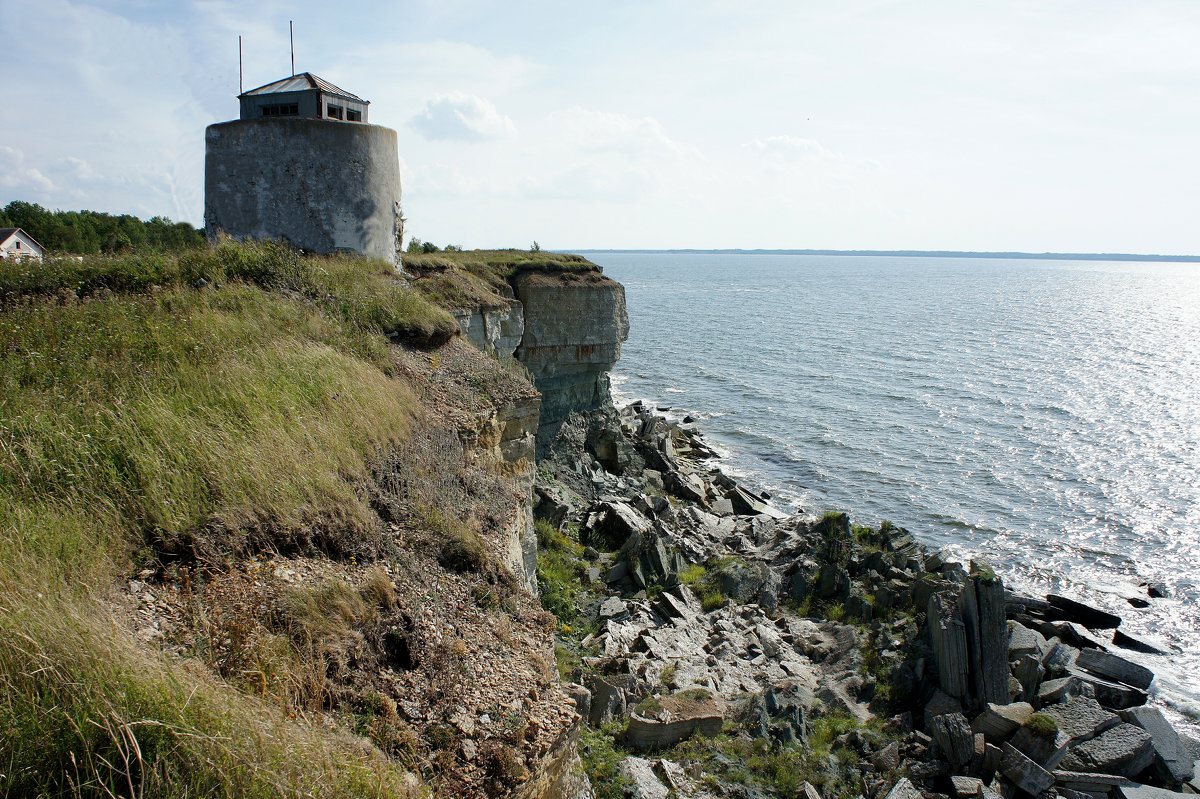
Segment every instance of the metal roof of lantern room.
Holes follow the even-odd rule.
[[[370,103],[350,93],[309,72],[305,72],[281,79],[247,91],[238,96],[242,97],[300,91],[314,90],[364,104]]]

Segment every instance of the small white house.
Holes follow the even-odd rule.
[[[0,259],[6,259],[22,260],[27,259],[42,260],[45,254],[45,248],[21,228],[0,228]]]

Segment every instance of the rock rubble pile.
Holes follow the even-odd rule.
[[[563,531],[571,531],[582,547],[580,603],[586,635],[563,635],[563,648],[578,650],[570,691],[586,724],[608,731],[629,754],[619,765],[627,796],[861,796],[876,799],[1037,796],[1070,799],[1156,799],[1200,790],[1196,777],[1197,743],[1177,734],[1158,708],[1147,704],[1154,673],[1113,650],[1120,646],[1150,653],[1155,647],[1123,635],[1106,642],[1097,631],[1117,629],[1120,619],[1064,597],[1015,596],[985,562],[962,565],[926,550],[904,529],[885,523],[876,529],[853,526],[845,513],[787,515],[771,505],[769,497],[738,483],[714,465],[714,453],[692,425],[673,423],[637,402],[617,413],[568,418],[539,467],[536,514]],[[808,770],[791,782],[752,775],[739,781],[720,747],[735,739],[769,752],[795,752]],[[708,757],[680,742],[713,736]],[[815,742],[814,730],[840,729],[830,742]],[[828,743],[831,751],[823,760],[802,755]]]

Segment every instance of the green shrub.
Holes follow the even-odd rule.
[[[620,762],[627,756],[627,752],[618,747],[613,736],[615,729],[610,725],[598,730],[586,724],[581,727],[579,750],[584,769],[592,784],[596,799],[624,799],[627,781],[619,770]]]
[[[1049,739],[1054,737],[1059,731],[1058,725],[1054,718],[1044,713],[1034,713],[1027,721],[1025,726],[1030,732],[1036,736]]]

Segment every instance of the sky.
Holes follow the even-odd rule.
[[[1192,0],[612,0],[603,3],[568,0],[233,1],[223,0],[0,0],[0,81],[6,96],[0,118],[0,205],[17,198],[56,208],[156,215],[202,224],[204,128],[238,116],[238,34],[243,35],[246,89],[289,75],[288,20],[295,20],[296,65],[370,101],[370,121],[397,130],[408,233],[444,245],[567,248],[845,248],[1200,253],[1200,2]]]

